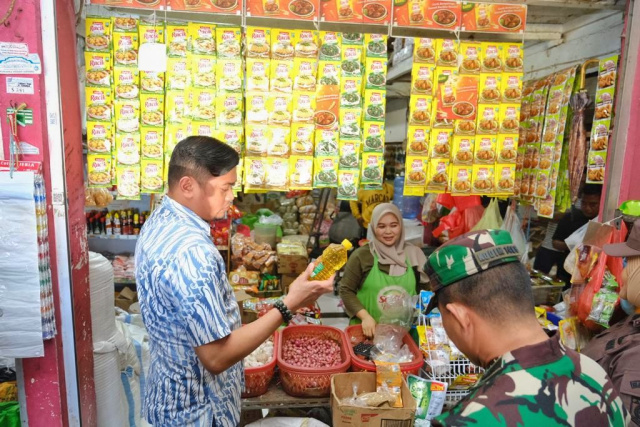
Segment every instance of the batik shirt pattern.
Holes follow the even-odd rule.
[[[135,257],[136,277],[142,317],[149,334],[150,346],[150,363],[142,415],[154,426],[186,426],[211,427],[214,418],[217,426],[234,427],[238,424],[241,404],[240,395],[244,382],[242,363],[238,363],[216,376],[207,371],[197,357],[194,348],[223,338],[241,325],[238,307],[227,278],[223,259],[211,241],[209,225],[190,210],[165,196],[164,200],[144,225],[137,243]]]
[[[525,347],[506,354],[493,363],[472,391],[451,410],[433,420],[432,425],[439,426],[586,426],[625,426],[626,413],[621,400],[603,369],[594,361],[563,346],[556,336],[542,343]]]

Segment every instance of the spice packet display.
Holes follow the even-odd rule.
[[[85,87],[85,97],[87,121],[94,121],[111,122],[112,116],[113,94],[110,88],[105,88]]]
[[[139,95],[139,70],[128,68],[116,68],[113,70],[114,84],[114,94],[116,99],[137,99]]]
[[[225,126],[242,126],[244,117],[243,114],[243,108],[244,102],[242,94],[228,93],[220,94],[216,97],[216,109],[217,127],[221,128]]]
[[[318,69],[317,84],[323,86],[332,86],[341,84],[341,63],[337,61],[320,61],[318,65]]]
[[[469,136],[475,135],[476,131],[476,120],[461,120],[459,119],[454,121],[454,135],[464,135]]]
[[[87,144],[88,152],[91,153],[98,154],[111,153],[113,142],[113,128],[111,123],[103,122],[87,122]]]
[[[366,58],[365,63],[365,89],[386,89],[386,85],[387,63],[386,59],[372,58]]]
[[[339,167],[341,170],[346,169],[360,169],[360,141],[343,140],[339,140]]]
[[[473,165],[472,186],[472,194],[481,195],[494,194],[494,181],[495,165]]]
[[[269,114],[268,122],[270,125],[285,126],[291,126],[292,110],[292,99],[291,95],[275,92],[271,92],[268,97],[266,107]]]
[[[132,165],[139,164],[141,158],[140,154],[141,148],[141,137],[140,133],[122,134],[124,133],[116,133],[115,137],[116,151],[116,160],[119,165]]]
[[[509,134],[516,134],[519,132],[520,118],[521,109],[520,104],[501,104],[499,111],[499,119],[500,127],[499,132]]]
[[[304,123],[313,124],[314,114],[316,108],[316,97],[314,93],[300,92],[294,92],[292,100],[292,106],[293,110],[292,119],[292,123]]]
[[[430,134],[430,157],[433,159],[449,159],[451,155],[451,148],[453,140],[453,134],[452,130],[448,129],[433,129]]]
[[[270,74],[271,68],[269,60],[258,58],[248,58],[246,61],[247,74],[246,83],[246,88],[247,92],[268,92],[269,88]]]
[[[450,189],[451,193],[455,195],[467,194],[471,193],[473,168],[471,165],[451,165],[451,180]]]
[[[174,123],[179,124],[188,118],[190,114],[188,92],[184,92],[172,91],[173,92],[168,92],[165,98],[165,123]]]
[[[215,89],[216,85],[216,77],[217,67],[215,57],[199,55],[192,55],[190,59],[190,78],[192,87],[199,88]],[[185,79],[183,73],[177,74],[175,71],[168,68],[167,77],[167,81],[171,77],[172,79],[185,80],[185,85],[187,79]],[[177,82],[172,82],[170,86],[173,88],[174,86],[179,87],[183,82],[179,81]]]
[[[474,160],[475,137],[471,136],[453,136],[453,148],[452,157],[454,165],[469,165],[473,164]]]
[[[227,27],[217,26],[215,38],[217,54],[218,58],[233,59],[241,59],[241,47],[242,33],[240,27]]]
[[[261,190],[265,188],[266,182],[267,159],[260,157],[256,158],[252,157],[246,157],[244,160],[244,186],[246,190]]]
[[[268,141],[271,139],[270,127],[263,125],[254,125],[248,124],[245,126],[246,146],[247,155],[252,156],[267,156]]]
[[[460,72],[461,75],[479,75],[481,68],[481,63],[480,59],[481,55],[481,44],[478,42],[461,42],[460,47],[460,57],[461,55]]]
[[[497,144],[498,158],[496,162],[506,164],[516,164],[517,159],[518,155],[519,143],[519,135],[509,135],[499,134],[497,140]]]
[[[524,73],[524,54],[523,45],[520,43],[505,43],[503,48],[504,58],[504,66],[503,68],[506,73],[510,73],[514,72],[519,73]]]
[[[291,129],[291,154],[298,156],[312,156],[314,151],[315,132],[315,128],[312,124],[298,123],[293,123]]]
[[[515,166],[511,164],[497,164],[495,167],[495,191],[497,195],[511,195],[514,193],[515,185]]]
[[[188,48],[190,52],[199,55],[216,55],[216,25],[212,24],[196,22],[188,22],[188,34],[189,38],[188,43]]]
[[[480,49],[481,57],[480,55],[481,63],[481,72],[490,73],[498,73],[502,71],[502,67],[503,51],[504,47],[502,43],[494,42],[482,42]]]
[[[294,78],[293,91],[311,92],[315,92],[316,88],[317,74],[317,61],[309,58],[295,58],[293,72]]]
[[[414,41],[413,62],[416,63],[427,64],[431,64],[435,65],[436,51],[436,39],[428,38],[415,38]]]
[[[342,33],[342,45],[349,46],[360,46],[364,45],[365,35],[361,33]]]
[[[111,54],[107,52],[84,52],[86,75],[86,86],[109,86],[111,82],[112,71]]]
[[[188,48],[189,34],[188,23],[167,23],[166,27],[167,47],[167,54],[169,58],[176,57],[186,58]]]
[[[405,168],[406,172],[404,185],[406,189],[416,189],[423,194],[426,184],[428,164],[429,160],[425,157],[415,156],[407,156],[405,163]]]
[[[475,163],[484,164],[491,164],[495,163],[496,158],[497,136],[481,135],[477,135],[475,139],[475,150],[474,155]]]
[[[376,370],[376,381],[377,387],[376,391],[381,392],[388,392],[396,396],[395,402],[390,406],[397,408],[402,408],[403,404],[401,390],[403,379],[402,373],[399,364],[395,363],[375,360]]]
[[[367,58],[380,58],[387,59],[388,55],[387,48],[387,42],[388,36],[381,34],[364,34],[364,52]],[[344,44],[344,35],[343,38],[343,46]]]
[[[164,147],[165,159],[169,159],[177,143],[181,141],[191,134],[190,125],[182,124],[168,124],[165,129],[164,136]]]
[[[270,130],[271,138],[268,142],[267,147],[267,157],[289,157],[290,149],[291,131],[289,127],[272,127]]]
[[[271,63],[270,86],[270,90],[273,91],[287,93],[291,93],[293,86],[293,78],[292,80],[294,65],[293,61],[276,60],[272,60]]]
[[[269,97],[268,93],[258,92],[260,93],[246,93],[246,124],[268,124],[269,114],[267,108],[267,102]]]
[[[426,192],[431,193],[445,193],[448,188],[450,168],[450,163],[449,159],[431,159],[429,163],[427,184],[426,188]]]
[[[334,130],[315,130],[315,157],[327,157],[338,156],[339,150],[338,139],[339,141],[339,132]]]
[[[162,193],[164,188],[163,173],[163,167],[164,165],[162,159],[158,160],[142,160],[140,171],[141,173],[141,187],[140,189],[142,193]]]
[[[214,122],[216,117],[215,110],[216,91],[214,89],[196,88],[190,89],[191,107],[191,115],[192,121],[201,122]]]
[[[460,48],[460,42],[454,39],[436,39],[436,65],[442,67],[458,67],[458,59]]]
[[[430,420],[441,414],[446,399],[447,383],[443,382],[427,380],[411,374],[407,376],[407,382],[409,390],[416,401],[415,425],[419,427],[423,426],[427,427],[431,425]]]
[[[344,109],[340,108],[340,123],[339,134],[341,140],[355,140],[360,141],[362,136],[361,131],[361,123],[362,109]]]
[[[590,151],[588,155],[588,161],[586,183],[601,184],[605,181],[604,180],[607,153],[606,149],[602,151]]]
[[[289,160],[289,170],[291,171],[290,186],[290,190],[311,190],[313,185],[313,167],[314,159],[310,156],[291,156]]]
[[[433,83],[435,67],[429,64],[414,63],[412,67],[412,78],[411,95],[433,95]]]
[[[502,75],[495,73],[480,73],[479,90],[479,102],[486,104],[499,104],[502,98]]]
[[[246,58],[261,58],[266,59],[270,58],[271,38],[271,31],[269,28],[253,27],[247,27],[245,32],[246,42]]]
[[[160,94],[141,94],[140,99],[140,119],[142,125],[147,126],[160,127],[160,128],[164,127],[164,95]]]
[[[362,87],[362,78],[358,77],[351,77],[347,78],[341,78],[340,103],[340,108],[357,108],[361,107],[362,103],[361,89]]]
[[[368,122],[364,121],[362,125],[363,131],[363,150],[365,153],[372,152],[377,152],[381,153],[384,151],[385,135],[385,125],[377,122]]]
[[[361,182],[363,185],[380,186],[383,184],[383,179],[384,161],[382,153],[362,153],[362,162]]]
[[[216,63],[216,76],[218,91],[220,92],[233,93],[242,93],[244,75],[244,70],[242,60],[236,59],[218,59]]]
[[[385,122],[386,90],[365,90],[364,95],[364,121],[376,121]]]
[[[420,156],[429,156],[430,137],[431,129],[427,126],[414,126],[410,125],[408,128],[407,139],[407,155]]]
[[[118,133],[130,133],[139,131],[140,123],[140,102],[136,99],[134,100],[116,100],[114,105],[115,121],[115,128]]]
[[[314,187],[322,188],[331,187],[337,187],[338,183],[337,176],[339,160],[337,156],[319,156],[315,158],[314,171]]]
[[[364,71],[362,62],[363,52],[363,48],[358,46],[343,46],[341,54],[341,73],[343,77],[363,77]]]
[[[503,73],[502,78],[502,86],[501,90],[502,98],[501,96],[502,102],[509,103],[520,103],[522,98],[523,78],[523,73]],[[544,100],[543,105],[544,107]]]
[[[226,126],[221,129],[217,129],[215,133],[215,137],[233,148],[237,152],[242,156],[244,145],[244,128],[239,126]]]
[[[111,186],[112,178],[111,174],[112,168],[112,158],[111,154],[88,154],[87,158],[88,166],[88,179],[89,187],[94,188],[103,188]]]
[[[207,123],[201,122],[192,122],[192,131],[194,135],[203,136],[213,137],[215,135],[216,129],[215,123],[205,122]]]
[[[335,32],[325,31],[321,31],[319,35],[320,37],[319,60],[322,61],[337,61],[341,60],[342,46],[342,40],[341,33]]]
[[[163,151],[164,131],[160,128],[152,128],[143,126],[140,130],[141,148],[142,158],[149,160],[162,160],[163,156]]]
[[[140,200],[140,165],[136,164],[137,165],[118,165],[116,168],[116,175],[117,195],[118,199],[125,200]]]
[[[165,73],[152,72],[140,71],[141,93],[150,93],[163,94],[164,92],[165,82],[164,84]]]
[[[156,22],[141,20],[139,24],[139,41],[140,45],[147,43],[158,43],[162,44],[165,43],[165,23],[160,21]]]
[[[409,126],[430,126],[431,122],[431,110],[433,102],[433,98],[426,95],[410,95],[409,110],[410,113]]]
[[[294,30],[271,29],[271,41],[270,39],[271,58],[283,60],[292,60],[294,57],[296,41],[296,31]]]
[[[294,57],[309,57],[314,58],[318,57],[319,49],[319,31],[303,30],[295,30],[294,35],[295,39],[294,52]],[[332,60],[339,60],[339,55],[333,55]]]
[[[112,24],[110,18],[91,17],[87,17],[85,23],[85,48],[87,51],[98,52],[108,52],[111,46]]]
[[[337,200],[348,200],[353,201],[357,200],[357,196],[359,184],[359,171],[349,170],[342,170],[342,169],[338,171],[338,179]]]
[[[478,104],[478,110],[476,132],[479,135],[493,135],[498,133],[499,127],[499,116],[500,108],[494,105]]]
[[[289,159],[283,158],[269,158],[266,164],[266,175],[265,180],[267,189],[271,191],[289,191]]]
[[[119,32],[131,32],[138,33],[138,28],[139,20],[131,17],[112,17],[112,29],[114,33]]]

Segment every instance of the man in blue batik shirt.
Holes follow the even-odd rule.
[[[227,278],[223,259],[210,238],[209,221],[223,217],[233,201],[233,187],[237,176],[238,154],[229,146],[213,138],[193,136],[177,143],[169,164],[168,179],[169,190],[160,207],[156,209],[142,228],[135,252],[136,277],[142,315],[150,340],[150,364],[143,409],[143,417],[154,426],[237,426],[240,418],[240,396],[244,383],[242,360],[268,338],[283,323],[283,316],[315,301],[321,294],[333,292],[333,277],[325,281],[309,281],[311,266],[291,286],[283,305],[250,324],[242,327],[238,307]]]

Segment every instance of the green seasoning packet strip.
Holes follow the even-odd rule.
[[[415,426],[430,426],[430,420],[441,414],[446,396],[447,384],[442,382],[434,381],[430,381],[414,375],[408,375],[407,378],[408,387],[416,402]]]

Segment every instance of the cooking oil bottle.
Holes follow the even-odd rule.
[[[311,279],[316,280],[325,280],[345,265],[347,261],[347,253],[352,247],[350,240],[344,239],[341,244],[330,244],[323,252],[320,258],[316,262],[315,266],[311,275]]]

